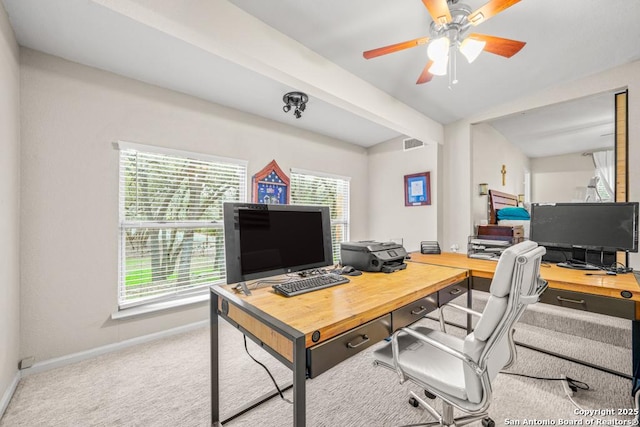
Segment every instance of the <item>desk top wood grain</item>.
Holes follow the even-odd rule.
[[[632,293],[630,300],[640,301],[640,287],[633,273],[617,275],[608,275],[601,271],[586,272],[582,270],[576,270],[559,267],[554,264],[542,264],[541,269],[541,277],[548,281],[550,288],[560,289],[616,298],[621,298],[621,291],[628,291]],[[469,258],[466,254],[454,253],[443,253],[438,255],[411,253],[411,262],[424,263],[468,269],[472,277],[492,278],[496,268],[497,262],[493,261]],[[589,276],[585,273],[594,273]]]
[[[216,292],[224,297],[224,293],[228,292],[299,331],[305,334],[307,348],[317,344],[311,341],[311,336],[314,331],[319,330],[321,335],[320,343],[324,341],[436,292],[452,284],[457,283],[467,278],[469,274],[468,270],[420,263],[410,263],[405,270],[388,273],[364,273],[359,276],[349,276],[349,283],[315,291],[288,298],[275,293],[270,285],[253,289],[256,285],[256,281],[248,283],[252,295],[247,296],[232,289],[232,285],[218,286],[225,292]]]

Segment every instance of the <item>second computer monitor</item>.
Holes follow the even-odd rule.
[[[530,239],[551,250],[580,252],[611,253],[618,251],[638,252],[638,202],[628,203],[572,203],[532,204],[531,217]],[[588,261],[585,254],[584,261]]]

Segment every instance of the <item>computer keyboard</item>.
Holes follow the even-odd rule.
[[[603,269],[599,267],[594,265],[581,262],[565,261],[567,262],[563,262],[557,263],[557,266],[560,267],[579,270],[598,270]]]
[[[294,280],[272,286],[275,291],[285,296],[289,297],[317,290],[341,284],[348,283],[349,279],[340,275],[332,273],[327,273]]]

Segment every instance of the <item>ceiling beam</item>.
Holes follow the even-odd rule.
[[[261,21],[225,0],[193,0],[177,2],[173,0],[90,0],[129,18],[288,86],[301,91],[373,122],[426,142],[443,143],[443,126],[439,123],[401,102],[307,48],[303,45],[268,26]]]

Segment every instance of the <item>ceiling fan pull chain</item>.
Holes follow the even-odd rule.
[[[458,83],[457,74],[457,50],[454,43],[451,44],[449,59],[449,90],[454,85]]]

